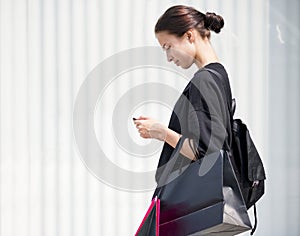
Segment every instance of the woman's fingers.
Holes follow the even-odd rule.
[[[136,129],[137,127],[138,129],[142,127],[145,127],[145,120],[142,120],[138,119],[134,121],[134,124],[136,125]]]
[[[148,132],[147,128],[146,127],[143,123],[142,121],[136,120],[135,119],[134,123],[136,127],[137,128],[139,133],[142,134]]]
[[[141,116],[137,119],[140,120],[149,120],[150,118],[151,117]]]
[[[143,138],[151,138],[151,137],[149,133],[146,129],[141,129],[143,130],[139,130],[140,136]]]
[[[136,123],[136,127],[140,132],[141,129],[145,129],[145,127],[139,122],[140,123]]]
[[[161,140],[165,140],[166,134],[165,127],[155,120],[151,118],[143,116],[141,116],[133,121],[141,137],[146,138],[153,138]]]

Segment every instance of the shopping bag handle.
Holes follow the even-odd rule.
[[[169,178],[172,171],[174,167],[176,162],[177,162],[178,158],[183,158],[179,156],[180,152],[180,151],[186,138],[183,136],[181,136],[174,149],[171,155],[169,160],[165,165],[165,167],[162,173],[159,178],[157,184],[159,188],[160,186],[160,190],[157,195],[158,197],[161,196],[162,192],[164,186],[173,180]]]

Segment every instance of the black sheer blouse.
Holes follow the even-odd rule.
[[[168,127],[187,138],[195,154],[196,158],[201,158],[206,155],[223,149],[230,150],[231,140],[231,132],[230,109],[232,97],[231,92],[230,85],[227,73],[224,67],[219,63],[211,63],[198,70],[188,84],[177,101],[174,107],[169,123]],[[165,165],[168,161],[174,149],[169,144],[165,143],[161,153],[156,174],[156,181],[157,181]],[[182,155],[175,164],[174,170],[191,163],[191,160],[186,157]],[[215,74],[209,72],[206,68],[215,70],[222,75],[222,79],[218,78]]]

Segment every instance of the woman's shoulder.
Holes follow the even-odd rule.
[[[207,67],[206,66],[201,68],[197,71],[195,73],[191,80],[191,83],[197,86],[203,86],[204,84],[211,83],[215,83],[215,81],[210,71],[206,69],[211,69],[215,70],[215,68]]]
[[[199,69],[194,73],[194,77],[193,75],[192,80],[200,79],[203,78],[203,79],[208,77],[209,75],[209,71],[205,69],[207,68],[204,67]]]
[[[219,62],[212,62],[214,63],[210,63],[201,68],[195,73],[193,78],[196,77],[196,78],[199,77],[203,76],[205,78],[210,74],[208,70],[207,69],[215,70],[216,71],[222,74],[226,74],[227,76],[227,73],[225,67]]]
[[[218,62],[214,62],[206,65],[198,70],[194,75],[191,81],[194,84],[208,84],[206,83],[212,84],[210,83],[217,84],[221,84],[222,82],[220,81],[223,80],[228,80],[228,76],[227,72],[225,68],[222,64]],[[222,79],[220,80],[221,79],[217,77],[210,71],[208,70],[213,70],[219,73],[222,77]]]
[[[191,85],[189,87],[188,93],[192,95],[189,96],[200,96],[198,95],[204,96],[210,98],[212,94],[213,95],[220,95],[224,89],[223,80],[228,80],[227,72],[226,71],[223,65],[219,63],[211,63],[199,69],[194,75],[190,82]],[[214,70],[221,74],[223,78],[220,78],[207,69]]]

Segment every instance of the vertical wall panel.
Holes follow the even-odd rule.
[[[27,25],[26,2],[13,1],[12,16],[13,14],[13,45],[12,45],[14,54],[13,57],[13,72],[14,76],[11,94],[13,97],[13,118],[12,116],[14,133],[14,156],[13,173],[15,181],[13,202],[14,204],[14,212],[13,233],[16,235],[24,234],[25,236],[28,232],[28,222],[27,218],[28,206],[28,153],[28,141],[26,120],[28,116],[27,85],[27,48],[26,27]],[[24,122],[19,122],[21,120]]]
[[[1,78],[3,78],[9,78],[2,82],[2,79],[1,80],[1,135],[2,146],[1,153],[1,181],[2,179],[1,188],[1,219],[2,231],[1,233],[9,235],[13,235],[13,224],[15,211],[14,202],[15,197],[14,191],[15,187],[14,164],[14,150],[13,146],[15,143],[13,132],[14,132],[12,116],[14,108],[13,107],[13,82],[15,78],[13,71],[13,58],[14,56],[12,50],[14,41],[13,40],[13,34],[11,30],[13,20],[13,2],[1,2],[1,24],[4,28],[1,27],[2,31],[1,50],[1,60],[2,64],[1,69]]]
[[[41,110],[42,104],[42,96],[43,96],[41,88],[42,84],[41,77],[42,79],[42,48],[41,31],[42,27],[41,12],[42,3],[38,0],[32,0],[28,2],[27,10],[28,8],[28,36],[27,34],[28,42],[28,92],[29,108],[28,113],[29,141],[29,161],[30,165],[29,172],[29,199],[30,197],[29,206],[29,219],[30,223],[29,228],[29,235],[41,235],[43,226],[42,221],[43,217],[42,192],[43,187],[42,178],[43,167],[42,162],[43,153],[42,146],[42,132],[43,128],[42,121],[42,114]]]
[[[57,90],[58,92],[57,83],[57,58],[56,23],[57,19],[56,10],[56,1],[43,1],[42,6],[42,32],[43,57],[42,55],[43,68],[41,80],[42,80],[42,109],[41,111],[43,115],[42,122],[43,148],[42,165],[43,170],[42,177],[43,181],[42,183],[43,191],[42,189],[43,219],[43,235],[49,236],[57,234],[57,211],[60,211],[57,208],[57,180],[58,176],[57,169],[57,121],[58,117],[57,110]]]
[[[299,220],[299,198],[300,194],[299,187],[299,121],[299,43],[300,39],[299,28],[299,1],[287,1],[289,2],[274,1],[270,6],[270,29],[269,33],[270,39],[270,51],[269,66],[270,70],[269,83],[270,90],[269,99],[270,129],[269,150],[271,167],[269,171],[270,173],[269,189],[270,195],[268,199],[273,207],[278,201],[283,203],[278,206],[270,208],[269,214],[273,216],[280,214],[282,217],[272,217],[270,224],[271,227],[270,232],[274,234],[277,233],[278,228],[283,232],[288,232],[292,235],[300,234],[299,224],[295,222]],[[280,225],[280,227],[274,227],[274,225]]]

